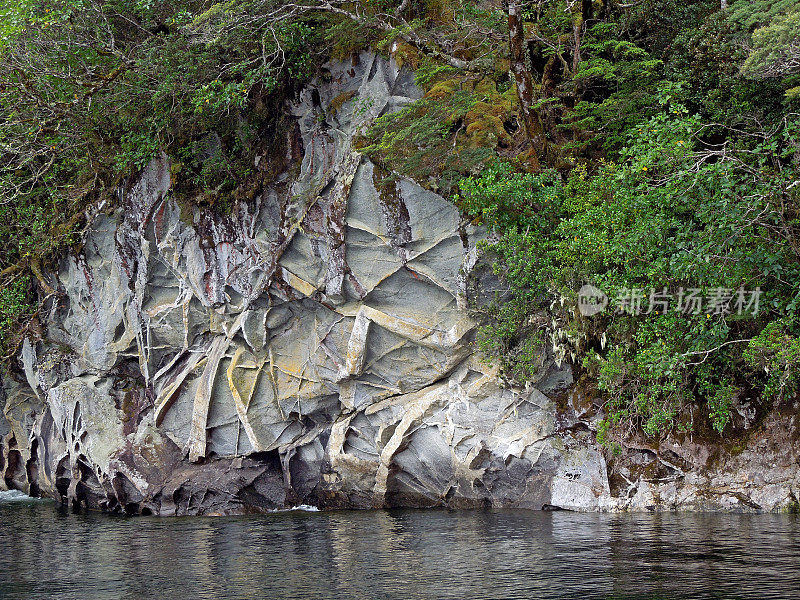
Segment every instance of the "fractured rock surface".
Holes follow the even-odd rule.
[[[353,138],[377,117],[420,97],[411,74],[372,54],[363,54],[351,64],[331,64],[329,79],[304,92],[290,110],[297,120],[299,175],[281,177],[255,201],[222,218],[195,210],[189,219],[171,196],[169,161],[157,158],[120,193],[121,208],[96,219],[81,255],[65,258],[55,280],[60,294],[47,313],[45,342],[26,342],[21,357],[25,380],[5,382],[6,416],[1,423],[7,457],[6,484],[104,509],[165,514],[232,512],[271,509],[300,502],[339,507],[464,505],[545,506],[571,452],[555,443],[552,403],[542,392],[501,389],[494,373],[471,355],[474,325],[467,312],[466,280],[476,260],[481,231],[465,223],[452,203],[407,180],[382,185],[375,167],[352,148]],[[607,487],[601,455],[595,453],[588,482],[577,495],[593,504]],[[10,462],[36,466],[32,477]],[[350,98],[334,110],[331,105],[337,97]]]
[[[604,457],[585,429],[558,427],[554,402],[546,395],[571,385],[571,371],[544,357],[538,390],[501,388],[496,373],[473,356],[474,324],[467,309],[482,231],[464,222],[452,203],[406,179],[386,185],[375,166],[353,149],[353,138],[376,118],[420,97],[411,73],[367,52],[351,63],[329,65],[330,76],[307,89],[291,108],[297,127],[290,135],[288,162],[303,157],[250,204],[239,203],[228,217],[182,210],[171,194],[170,166],[165,156],[155,160],[120,191],[120,207],[96,218],[81,254],[64,258],[52,281],[59,294],[45,307],[43,340],[23,343],[18,374],[3,381],[0,421],[0,488],[15,488],[94,508],[146,514],[215,514],[269,510],[302,503],[330,507],[431,506],[494,506],[590,510],[645,507],[611,497]]]

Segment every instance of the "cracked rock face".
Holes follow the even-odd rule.
[[[501,389],[495,373],[473,357],[474,324],[467,311],[467,280],[478,258],[476,247],[484,232],[465,223],[452,203],[408,180],[383,183],[375,167],[352,148],[353,138],[379,116],[420,97],[411,73],[366,52],[351,63],[330,65],[330,77],[308,89],[290,109],[297,122],[288,153],[303,157],[252,202],[238,205],[230,215],[183,214],[171,194],[170,167],[165,156],[155,160],[120,192],[120,208],[96,218],[82,253],[64,259],[53,281],[60,295],[47,307],[43,340],[23,344],[20,377],[4,381],[5,416],[1,421],[5,485],[110,510],[164,514],[222,513],[267,510],[301,502],[333,507],[414,506],[514,506],[538,508],[554,503],[553,490],[576,507],[593,508],[609,487],[599,452],[575,454],[554,431],[553,403],[541,391]],[[549,363],[542,376],[568,385],[570,373]],[[581,480],[571,474],[580,462]]]
[[[554,432],[553,404],[542,392],[501,389],[494,372],[473,357],[474,324],[467,313],[467,279],[478,258],[476,246],[483,232],[465,223],[452,203],[407,180],[382,183],[375,167],[352,148],[353,137],[377,117],[420,97],[411,74],[372,54],[363,54],[351,64],[330,65],[330,77],[307,90],[290,109],[297,121],[290,153],[303,159],[257,198],[223,218],[198,211],[188,218],[170,194],[170,166],[165,157],[155,160],[120,192],[120,208],[96,219],[81,255],[65,258],[53,281],[60,294],[47,308],[43,341],[24,343],[20,377],[4,381],[5,417],[1,422],[5,485],[110,510],[166,514],[223,513],[274,509],[299,502],[340,507],[464,505],[540,507],[553,503],[552,490],[563,489],[575,505],[595,506],[608,485],[599,453],[578,459]],[[577,484],[567,471],[586,458],[586,476]],[[542,375],[569,383],[569,372],[550,366]]]
[[[58,294],[44,307],[41,339],[24,341],[16,374],[5,378],[0,393],[0,488],[14,488],[94,508],[145,514],[221,514],[270,510],[302,503],[325,507],[452,506],[554,507],[581,510],[648,507],[654,489],[641,484],[622,499],[612,498],[604,459],[584,424],[558,425],[552,394],[571,385],[571,371],[544,356],[536,390],[501,388],[496,373],[473,356],[474,324],[466,307],[491,288],[476,247],[485,232],[464,222],[452,203],[406,179],[386,183],[375,166],[353,149],[353,139],[376,118],[420,97],[411,73],[366,52],[351,63],[329,65],[329,76],[308,88],[289,109],[297,124],[288,136],[287,169],[252,202],[238,204],[229,216],[182,210],[171,194],[170,164],[161,156],[119,191],[119,207],[95,218],[81,254],[65,257],[51,279]]]

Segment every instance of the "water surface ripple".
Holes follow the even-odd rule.
[[[674,514],[610,515],[513,511],[449,511],[291,512],[249,517],[201,518],[112,517],[99,514],[75,515],[49,502],[0,501],[0,598],[102,600],[161,598],[220,599],[224,598],[309,599],[563,599],[800,598],[800,519],[791,515],[678,515]]]

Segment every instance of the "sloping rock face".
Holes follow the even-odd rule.
[[[474,324],[468,313],[467,281],[476,262],[482,231],[465,223],[451,203],[406,179],[385,183],[374,166],[353,149],[353,138],[374,119],[419,97],[411,73],[366,52],[351,63],[330,65],[330,76],[310,87],[290,109],[298,124],[289,141],[289,169],[253,203],[238,205],[230,216],[183,212],[171,195],[170,164],[162,156],[120,191],[120,208],[96,218],[81,255],[65,258],[52,283],[59,293],[48,305],[41,342],[26,341],[19,360],[25,377],[4,380],[5,416],[1,421],[4,485],[101,509],[160,514],[209,514],[267,510],[302,503],[328,507],[437,506],[596,507],[608,488],[602,456],[569,434],[555,434],[554,403],[544,394],[570,384],[571,372],[545,359],[539,389],[502,389],[494,372],[473,357]]]
[[[95,218],[81,254],[64,258],[51,283],[56,292],[41,315],[42,335],[23,344],[15,374],[4,378],[0,390],[0,489],[12,488],[91,508],[139,514],[223,514],[266,511],[305,503],[332,508],[411,506],[558,508],[581,510],[723,509],[771,510],[795,505],[800,489],[797,448],[796,410],[768,421],[749,449],[709,466],[709,448],[687,446],[670,452],[630,448],[608,468],[592,432],[599,411],[582,409],[568,366],[558,367],[546,352],[535,385],[523,390],[500,386],[496,373],[473,355],[475,325],[467,308],[482,301],[494,284],[476,246],[485,233],[463,221],[452,203],[408,180],[389,181],[353,147],[353,139],[376,118],[420,97],[411,73],[366,52],[348,64],[330,64],[328,75],[308,88],[290,110],[297,123],[287,140],[286,170],[254,202],[238,204],[228,217],[182,208],[172,197],[170,163],[162,156],[120,190],[117,207]]]

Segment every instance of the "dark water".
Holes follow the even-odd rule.
[[[431,511],[345,512],[294,512],[243,518],[121,518],[67,513],[48,502],[0,502],[0,599],[34,599],[257,598],[270,599],[398,599],[679,598],[800,598],[800,519],[790,515],[591,515],[510,511],[464,512]]]

